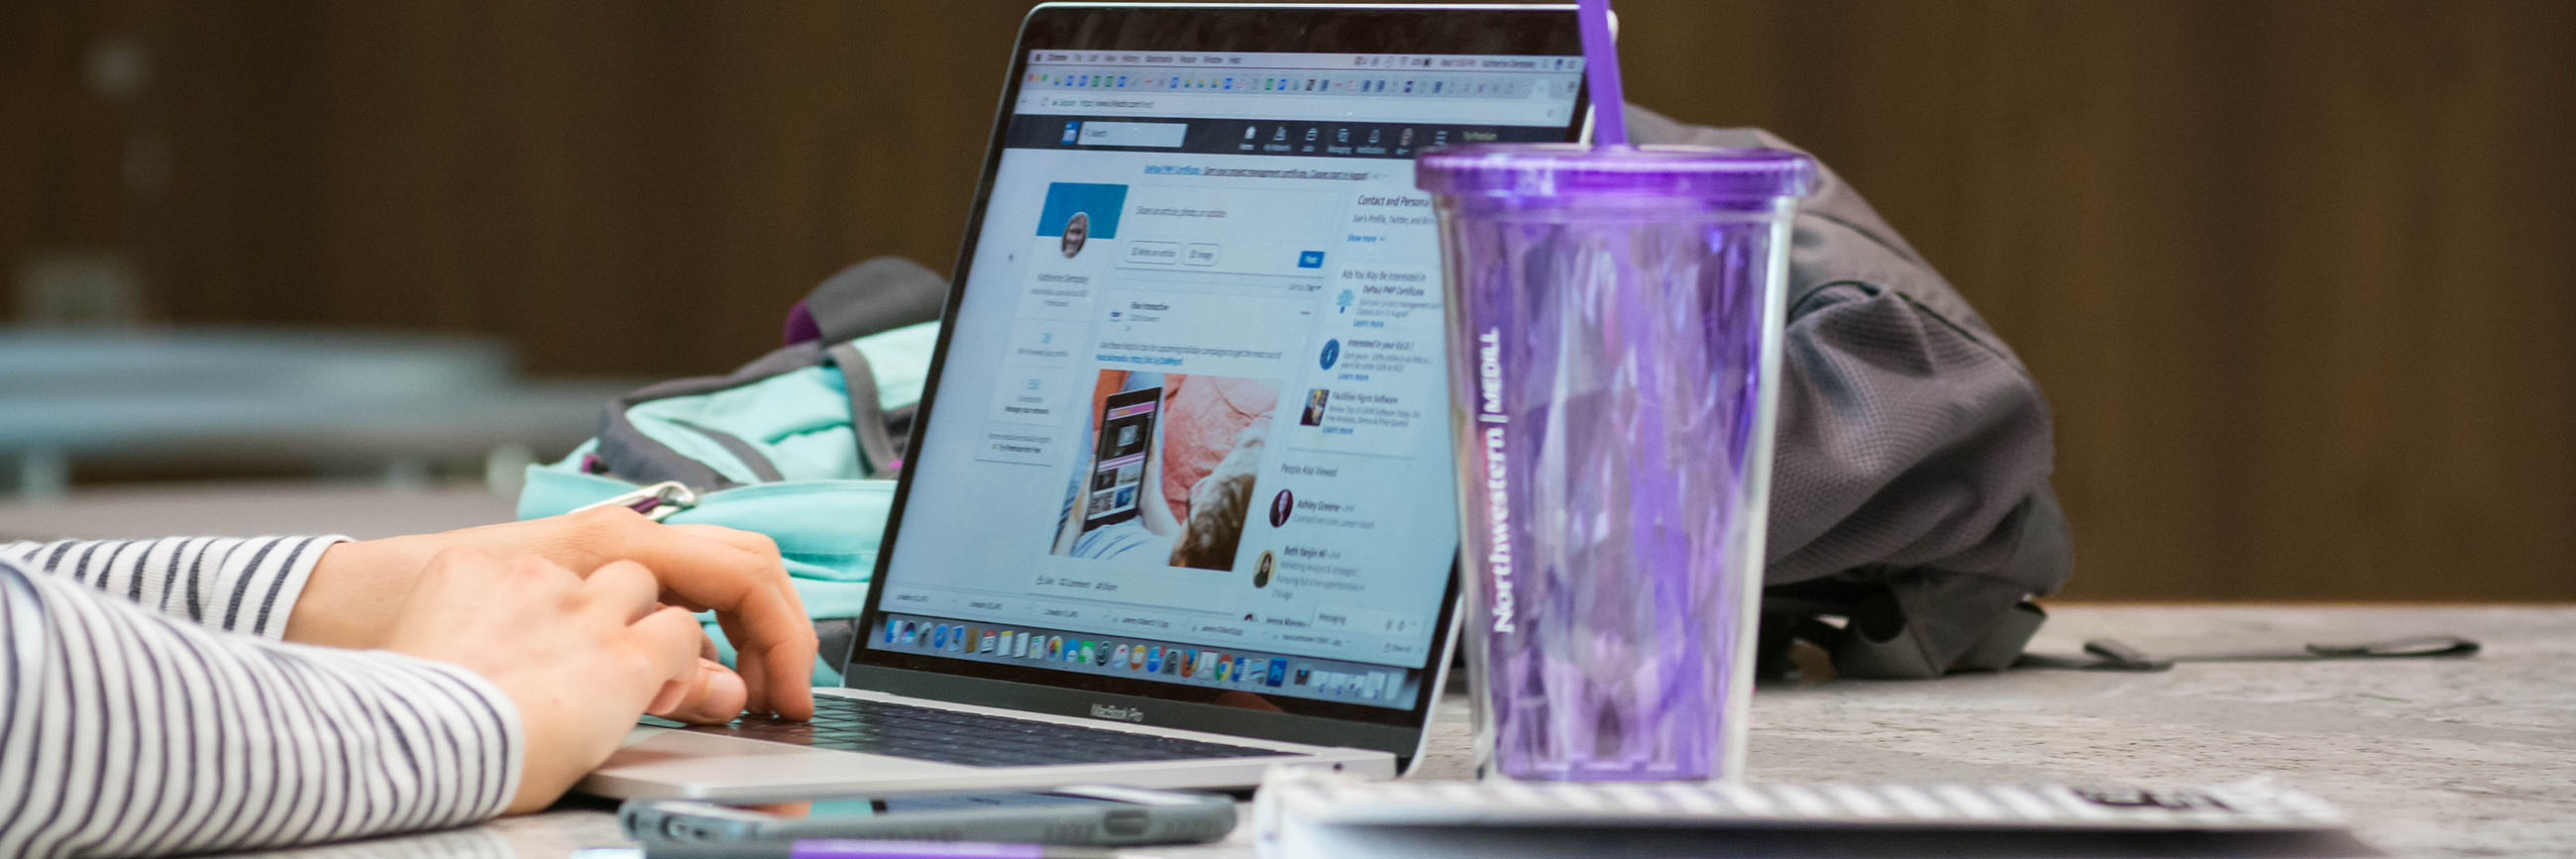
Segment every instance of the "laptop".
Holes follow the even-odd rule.
[[[1282,766],[1393,776],[1418,758],[1454,645],[1459,584],[1438,238],[1428,198],[1413,187],[1412,158],[1423,148],[1472,141],[1573,141],[1586,115],[1577,24],[1571,6],[1048,5],[1036,6],[1023,23],[858,636],[844,662],[845,688],[819,689],[812,723],[747,719],[723,726],[641,725],[578,789],[606,796],[754,801],[823,795],[1112,783],[1153,787],[1241,787]]]

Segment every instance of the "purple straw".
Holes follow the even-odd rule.
[[[1595,146],[1625,146],[1628,142],[1624,122],[1622,93],[1615,43],[1611,32],[1608,0],[1579,0],[1580,30],[1593,109]]]

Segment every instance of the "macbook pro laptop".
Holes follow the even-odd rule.
[[[1586,116],[1577,25],[1571,6],[1127,5],[1050,2],[1031,11],[1019,37],[865,612],[839,689],[819,689],[812,723],[746,719],[722,726],[643,725],[579,789],[600,795],[749,801],[830,794],[1114,783],[1158,787],[1244,787],[1283,765],[1392,776],[1417,758],[1452,650],[1459,583],[1438,241],[1429,198],[1414,188],[1412,158],[1424,148],[1471,141],[1572,141]]]

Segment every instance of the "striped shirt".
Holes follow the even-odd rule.
[[[0,777],[0,857],[124,856],[283,846],[470,823],[497,814],[518,789],[521,735],[516,709],[496,687],[463,668],[388,652],[334,649],[279,642],[292,607],[318,558],[337,538],[292,537],[245,539],[200,538],[0,544]]]

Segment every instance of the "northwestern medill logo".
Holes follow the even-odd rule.
[[[1108,704],[1096,703],[1090,705],[1090,714],[1097,718],[1136,722],[1143,722],[1144,716],[1142,709]]]
[[[1516,612],[1513,588],[1513,563],[1509,516],[1509,485],[1507,465],[1508,416],[1505,412],[1500,330],[1490,328],[1478,336],[1479,378],[1482,410],[1476,419],[1483,424],[1484,457],[1490,545],[1485,567],[1490,580],[1492,632],[1502,634],[1513,633]]]

